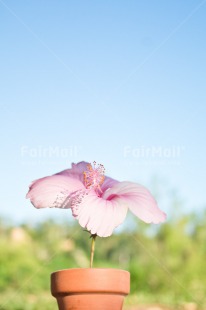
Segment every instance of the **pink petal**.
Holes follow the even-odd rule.
[[[67,169],[62,171],[56,174],[59,175],[63,175],[75,178],[79,180],[83,183],[84,177],[83,172],[87,170],[87,165],[90,163],[86,162],[83,161],[76,164],[72,163],[72,167],[71,169]]]
[[[109,177],[105,176],[105,179],[101,187],[101,188],[103,192],[107,190],[107,189],[112,187],[116,184],[120,182]]]
[[[146,188],[141,185],[135,183],[129,182],[120,182],[109,189],[103,194],[102,198],[112,201],[112,202],[117,201],[122,205],[129,208],[131,212],[142,220],[147,223],[154,223],[156,224],[162,222],[166,219],[166,214],[159,209],[155,200],[151,194]]]
[[[77,218],[81,226],[85,228],[93,234],[96,234],[101,237],[107,237],[111,235],[115,227],[121,224],[124,220],[126,216],[127,212],[127,207],[124,206],[118,203],[118,201],[108,201],[97,196],[96,191],[90,190],[87,195],[86,194],[79,205],[71,207],[72,208],[73,216]]]
[[[70,195],[74,192],[84,188],[83,184],[79,180],[63,175],[54,175],[39,179],[33,182],[30,187],[26,197],[30,199],[32,204],[37,208],[55,207],[60,208],[70,208]]]

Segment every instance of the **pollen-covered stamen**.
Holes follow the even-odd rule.
[[[102,192],[101,187],[100,187],[103,183],[105,178],[104,173],[105,173],[105,169],[103,165],[102,164],[98,164],[98,166],[94,160],[93,165],[93,166],[90,164],[87,165],[87,170],[83,172],[84,176],[84,183],[86,188],[89,189],[91,188],[95,190],[95,191],[99,191]]]

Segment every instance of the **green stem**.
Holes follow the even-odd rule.
[[[93,262],[95,247],[95,240],[97,236],[96,234],[92,235],[91,236],[92,239],[91,248],[90,263],[90,268],[94,267],[93,266]]]

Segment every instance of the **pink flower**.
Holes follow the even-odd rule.
[[[81,162],[76,164],[72,164],[72,168],[58,173],[54,175],[42,178],[37,180],[32,183],[26,196],[36,208],[40,208],[53,207],[66,209],[71,208],[73,216],[78,220],[80,225],[88,230],[92,234],[96,234],[101,237],[106,237],[111,235],[114,229],[124,221],[128,209],[135,215],[146,223],[158,223],[163,222],[166,218],[166,214],[159,209],[155,200],[149,191],[141,185],[131,182],[120,182],[106,176],[104,176],[104,166],[98,165],[94,162],[94,166],[85,162]]]

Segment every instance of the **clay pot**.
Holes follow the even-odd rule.
[[[115,269],[103,269],[89,268],[83,269],[68,269],[55,272],[51,274],[51,290],[52,294],[57,300],[59,310],[121,310],[123,305],[124,297],[129,293],[130,287],[130,275],[127,271]]]

